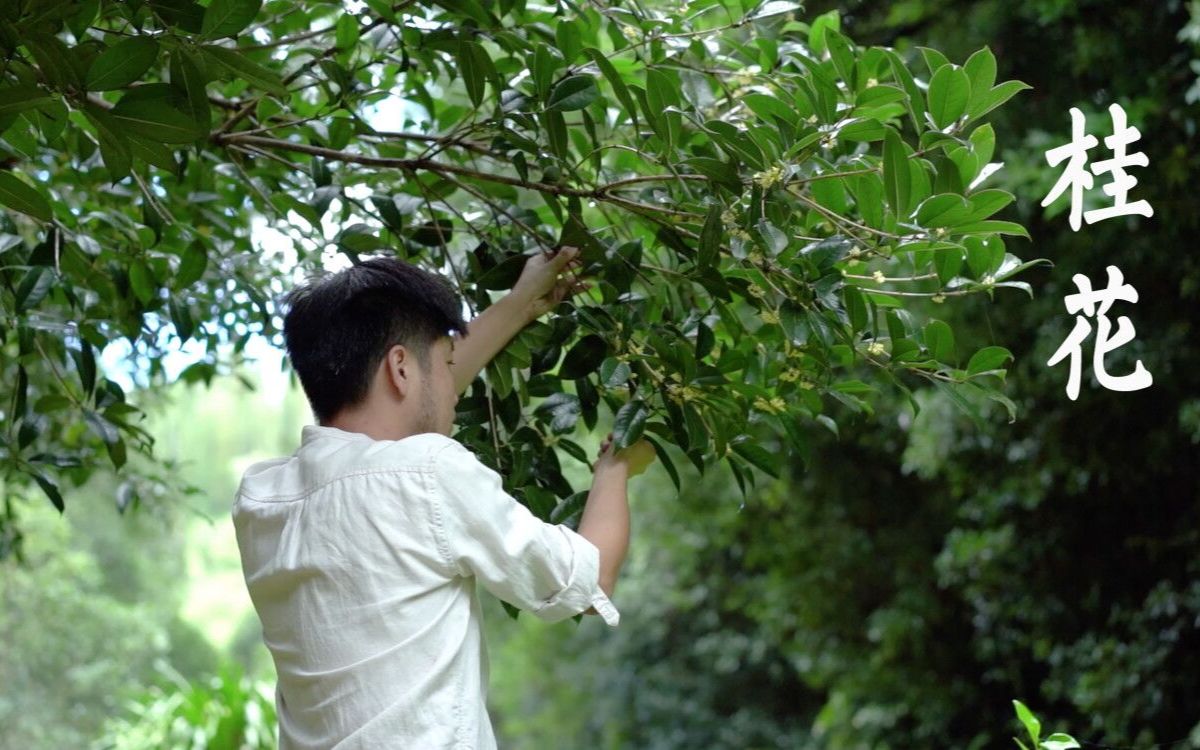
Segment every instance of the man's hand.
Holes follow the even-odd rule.
[[[657,456],[656,450],[650,442],[644,438],[640,438],[637,442],[619,451],[613,451],[613,434],[611,431],[602,442],[599,457],[596,463],[597,468],[606,463],[614,463],[623,462],[627,470],[627,479],[642,474]]]
[[[562,246],[559,250],[534,254],[528,260],[519,278],[509,295],[522,304],[528,313],[530,323],[554,308],[567,297],[590,288],[591,284],[580,280],[574,272],[583,265],[578,257],[579,249],[572,246]],[[566,278],[558,278],[564,272],[570,273]]]

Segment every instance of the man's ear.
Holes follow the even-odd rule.
[[[411,370],[415,363],[410,355],[402,345],[397,344],[389,349],[383,360],[383,365],[386,369],[387,381],[394,390],[401,396],[406,395],[407,391],[411,386]]]

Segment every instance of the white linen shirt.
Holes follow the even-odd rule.
[[[280,750],[436,749],[491,750],[497,746],[486,705],[488,665],[475,579],[494,595],[552,624],[594,607],[610,627],[618,625],[619,613],[599,586],[598,547],[568,527],[541,521],[502,488],[501,478],[459,442],[439,433],[420,433],[393,442],[322,425],[306,425],[300,446],[292,456],[257,462],[245,470],[231,511],[246,582],[277,672],[276,699]]]

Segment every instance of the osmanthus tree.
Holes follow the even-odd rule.
[[[1031,290],[1014,276],[1034,264],[1008,251],[1004,235],[1029,236],[1020,225],[995,218],[1014,197],[986,186],[997,144],[985,116],[1028,85],[997,81],[997,62],[987,47],[956,63],[932,48],[908,60],[890,48],[855,46],[832,13],[804,20],[797,3],[712,0],[680,4],[572,2],[536,5],[519,0],[312,2],[214,0],[0,0],[0,202],[6,209],[0,227],[0,399],[5,487],[2,554],[15,550],[21,537],[13,493],[42,491],[61,511],[65,482],[80,484],[106,461],[126,473],[127,444],[152,457],[153,437],[138,426],[137,400],[97,368],[97,351],[124,336],[158,379],[165,350],[196,338],[210,355],[181,373],[184,380],[205,380],[236,367],[253,333],[280,340],[275,298],[297,270],[263,258],[249,232],[256,216],[292,238],[300,267],[315,274],[330,247],[351,259],[384,251],[451,275],[475,314],[515,281],[530,253],[562,244],[579,246],[594,287],[523,330],[488,366],[459,405],[460,439],[502,472],[509,490],[545,519],[570,519],[585,498],[562,477],[557,451],[588,461],[570,434],[597,424],[601,401],[614,415],[618,448],[646,435],[678,486],[670,444],[701,471],[724,462],[745,494],[758,469],[777,478],[786,459],[805,460],[810,430],[838,430],[838,419],[873,413],[873,398],[911,396],[915,387],[940,387],[978,416],[979,394],[1016,410],[1002,392],[1008,350],[956,340],[937,307],[1003,287]],[[137,502],[145,477],[130,476],[117,505]],[[218,361],[217,344],[233,342],[233,361]]]

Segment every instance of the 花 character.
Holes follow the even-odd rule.
[[[1118,391],[1133,391],[1149,387],[1153,383],[1152,375],[1138,359],[1133,372],[1123,376],[1114,376],[1107,373],[1104,366],[1105,353],[1129,342],[1135,335],[1132,323],[1126,315],[1118,317],[1118,332],[1110,339],[1111,324],[1105,313],[1116,299],[1121,299],[1133,303],[1137,303],[1138,295],[1134,286],[1124,283],[1123,274],[1116,265],[1108,265],[1108,288],[1092,290],[1090,279],[1082,274],[1074,274],[1073,280],[1080,292],[1065,296],[1064,303],[1069,314],[1084,311],[1083,315],[1076,315],[1074,328],[1063,343],[1048,361],[1047,366],[1054,366],[1070,353],[1071,357],[1067,393],[1071,400],[1076,400],[1079,394],[1082,344],[1091,332],[1091,326],[1086,317],[1096,316],[1098,323],[1097,341],[1094,348],[1093,367],[1100,385],[1106,389]]]
[[[1072,129],[1072,142],[1045,152],[1046,159],[1052,167],[1069,158],[1067,165],[1059,179],[1040,205],[1047,206],[1059,197],[1070,184],[1072,191],[1071,198],[1070,225],[1074,231],[1079,231],[1081,214],[1088,224],[1115,216],[1137,214],[1147,217],[1153,216],[1153,209],[1146,200],[1126,203],[1128,192],[1138,183],[1137,179],[1127,174],[1124,168],[1130,166],[1148,166],[1148,159],[1144,152],[1126,154],[1126,146],[1142,137],[1138,129],[1127,125],[1126,113],[1119,104],[1113,103],[1109,108],[1114,133],[1103,140],[1113,153],[1113,158],[1092,163],[1091,172],[1099,175],[1111,171],[1113,179],[1102,190],[1115,200],[1111,207],[1082,212],[1082,191],[1093,187],[1093,176],[1084,168],[1088,160],[1087,151],[1099,144],[1097,139],[1084,131],[1085,117],[1078,108],[1071,107]]]

